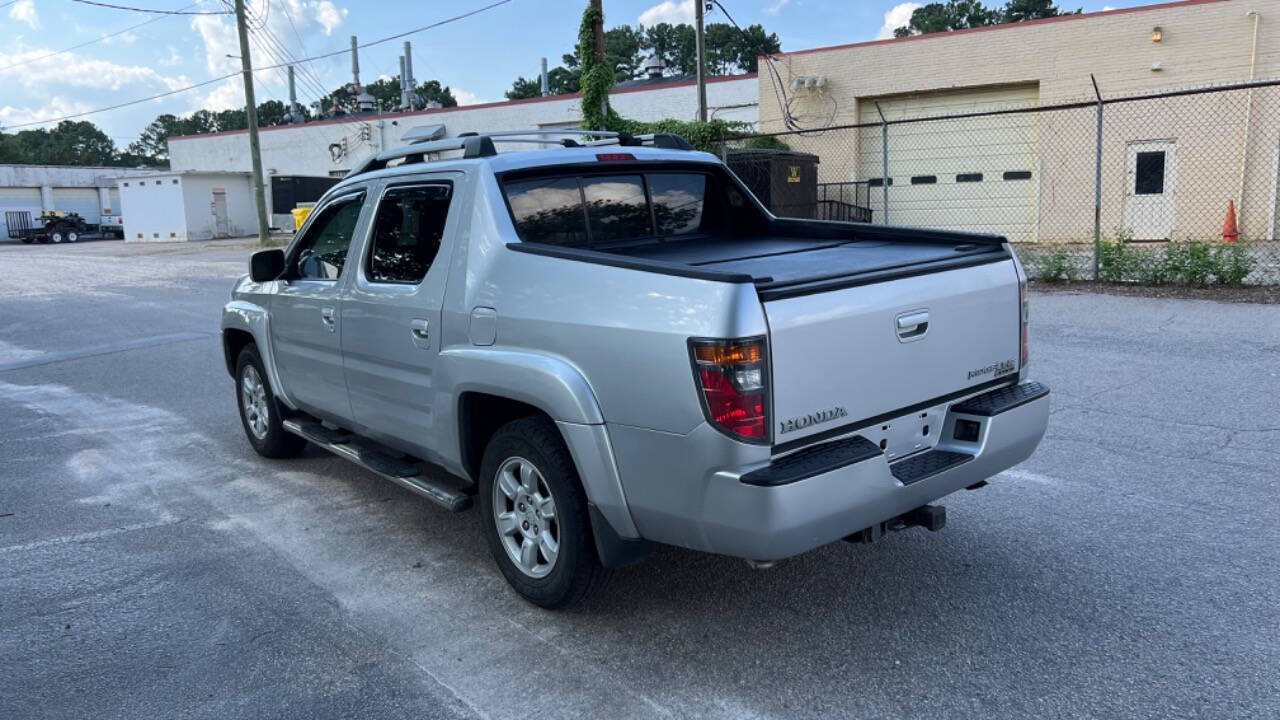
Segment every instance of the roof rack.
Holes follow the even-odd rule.
[[[347,178],[385,168],[391,161],[402,159],[404,164],[428,163],[427,154],[461,150],[464,158],[490,157],[497,154],[494,142],[541,144],[568,147],[590,147],[602,145],[636,146],[649,145],[664,149],[687,150],[695,149],[682,137],[674,134],[660,133],[633,135],[623,132],[570,129],[541,129],[491,132],[486,133],[466,132],[452,138],[414,142],[402,147],[386,150],[367,159],[347,174]],[[579,140],[564,135],[591,139]]]

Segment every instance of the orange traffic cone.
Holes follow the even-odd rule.
[[[1234,243],[1238,240],[1239,236],[1236,219],[1236,212],[1233,200],[1229,200],[1223,227],[1222,238],[1224,243]]]

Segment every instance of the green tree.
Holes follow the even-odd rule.
[[[660,23],[642,29],[644,40],[644,49],[655,54],[663,60],[668,72],[680,75],[694,74],[696,70],[696,36],[693,26],[686,24],[673,25],[668,23]]]
[[[1018,22],[1062,15],[1082,13],[1082,9],[1078,9],[1073,12],[1060,10],[1052,0],[1009,0],[1003,11],[1003,22]]]
[[[400,108],[400,81],[398,77],[382,78],[364,86],[364,90],[374,98],[377,109],[384,111],[392,111]],[[335,112],[352,113],[356,111],[354,94],[351,86],[347,84],[337,88],[321,100],[322,109],[326,114]],[[457,101],[448,86],[442,86],[438,80],[428,80],[416,86],[416,91],[424,103],[434,101],[440,103],[442,107],[453,107],[457,105]],[[283,105],[280,119],[283,119]]]
[[[578,92],[580,88],[580,74],[562,66],[558,66],[548,71],[549,92],[553,95],[568,94]],[[511,89],[505,92],[505,96],[511,100],[538,97],[541,93],[541,80],[537,77],[527,79],[522,76],[514,81]]]
[[[149,158],[152,163],[159,164],[168,162],[168,148],[167,141],[170,136],[183,134],[182,120],[171,113],[166,113],[158,116],[144,128],[138,139],[129,145],[127,151],[133,155],[140,157]]]
[[[113,141],[91,122],[63,120],[51,129],[41,128],[21,131],[12,135],[0,134],[0,162],[13,163],[59,165],[114,165],[117,161],[117,153]]]
[[[1080,14],[1079,8],[1074,13],[1061,11],[1052,0],[1009,0],[1002,9],[986,7],[980,0],[946,0],[946,2],[931,2],[913,11],[908,25],[896,28],[895,37],[950,31],[1006,23],[1019,22],[1067,14]]]

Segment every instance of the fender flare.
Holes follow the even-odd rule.
[[[477,392],[515,400],[541,410],[555,422],[578,470],[589,504],[608,526],[607,534],[596,528],[597,543],[602,536],[625,541],[640,537],[628,508],[602,412],[589,382],[577,368],[565,360],[552,355],[498,347],[463,347],[441,351],[440,367],[453,394],[454,405],[449,423],[456,435],[453,444],[461,452],[460,419],[457,415],[457,404],[466,393]]]
[[[224,306],[222,316],[221,325],[224,347],[226,342],[226,331],[233,330],[246,332],[251,335],[256,346],[276,398],[290,409],[296,408],[279,377],[270,340],[270,315],[267,309],[255,303],[243,300],[233,300]],[[234,375],[234,366],[229,371]],[[233,357],[229,362],[235,362]]]

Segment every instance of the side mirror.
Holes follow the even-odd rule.
[[[266,282],[278,279],[283,273],[285,269],[285,253],[283,249],[277,248],[254,252],[250,259],[250,277],[253,282]]]

